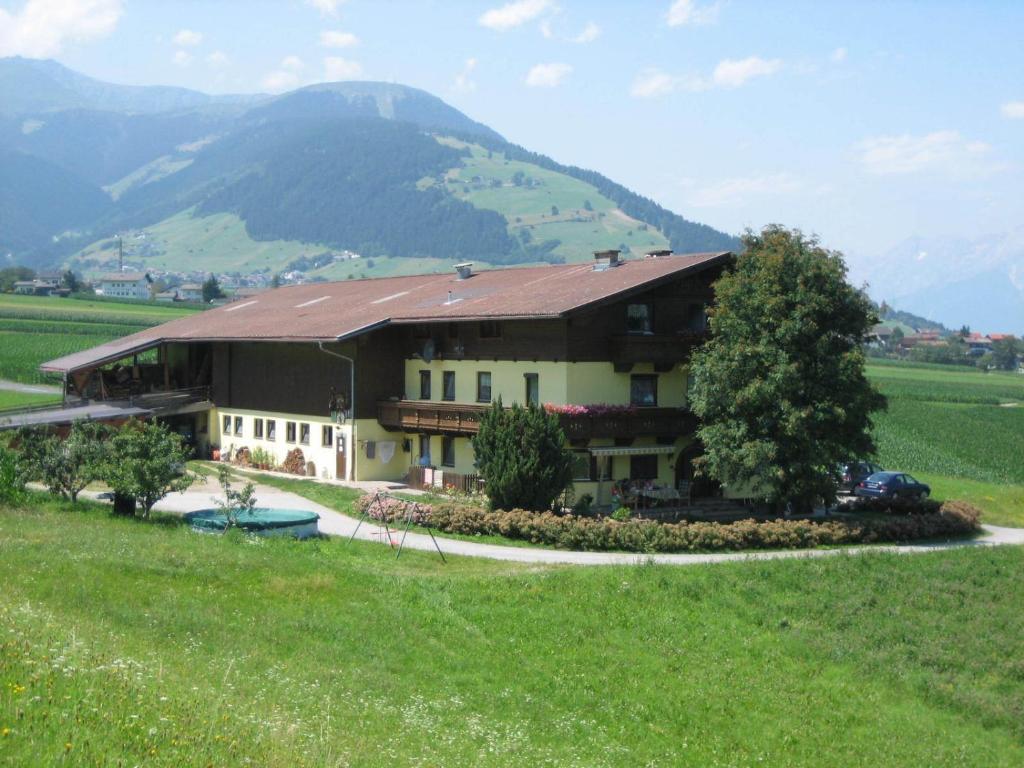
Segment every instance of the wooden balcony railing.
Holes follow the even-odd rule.
[[[633,364],[639,363],[674,364],[687,361],[693,350],[705,342],[710,337],[707,331],[688,331],[672,334],[628,334],[611,336],[611,362]]]
[[[691,412],[674,408],[637,408],[630,412],[602,415],[559,414],[559,419],[568,439],[575,440],[598,438],[632,438],[644,436],[691,434],[696,428],[696,418]],[[460,435],[473,435],[478,431],[480,415],[491,406],[450,403],[436,403],[416,401],[379,401],[378,406],[378,421],[384,428],[416,433],[442,433]]]
[[[438,403],[415,401],[378,401],[378,421],[385,428],[410,432],[459,434],[472,435],[478,431],[480,415],[491,406],[448,403]]]

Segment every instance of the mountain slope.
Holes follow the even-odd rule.
[[[932,237],[914,237],[902,242],[868,267],[867,273],[872,296],[892,302],[901,308],[935,319],[952,328],[968,325],[973,329],[988,332],[1013,332],[1024,336],[1024,226],[1011,231],[976,239]]]
[[[183,88],[160,86],[127,86],[102,82],[73,71],[52,60],[41,60],[12,57],[0,59],[0,114],[11,115],[37,114],[76,108],[133,113],[152,113],[191,109],[221,104],[241,104],[252,103],[265,97],[258,95],[213,96]]]
[[[738,248],[737,239],[683,218],[593,172],[565,166],[515,145],[428,93],[397,84],[362,82],[319,84],[278,96],[243,100],[111,86],[78,75],[53,62],[0,59],[0,94],[7,94],[19,114],[0,116],[0,150],[32,156],[67,173],[68,185],[52,187],[51,206],[78,210],[71,194],[91,201],[105,195],[108,204],[95,206],[92,220],[75,221],[74,234],[57,239],[36,220],[8,216],[6,237],[15,258],[97,265],[106,259],[101,244],[117,232],[136,230],[141,236],[128,239],[139,267],[149,258],[169,259],[197,271],[223,259],[198,242],[183,253],[155,252],[145,231],[203,231],[209,227],[187,224],[187,217],[227,216],[220,225],[235,233],[234,221],[244,224],[244,237],[231,236],[234,250],[259,241],[283,243],[278,264],[268,264],[264,248],[260,268],[285,268],[297,252],[307,258],[307,247],[358,252],[365,256],[440,261],[467,258],[494,265],[587,259],[593,250],[618,247],[636,252],[670,246],[678,251]],[[23,94],[16,76],[27,71],[40,85],[35,94]],[[391,274],[404,269],[388,263]]]
[[[61,235],[68,231],[87,226],[110,211],[113,202],[102,191],[56,165],[24,153],[0,150],[0,256],[9,252],[28,254],[51,243],[53,237]],[[62,205],[54,205],[54,200],[64,200]]]

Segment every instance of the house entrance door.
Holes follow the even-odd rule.
[[[721,484],[708,477],[694,477],[693,460],[697,458],[703,454],[703,447],[695,441],[681,451],[676,462],[675,473],[677,488],[680,481],[687,481],[691,483],[690,490],[691,499],[714,497],[721,497]]]
[[[336,436],[336,470],[335,479],[343,480],[347,480],[346,442],[344,433],[338,433]]]

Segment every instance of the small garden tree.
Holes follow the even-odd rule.
[[[541,511],[550,509],[554,500],[571,482],[571,453],[565,446],[565,437],[557,416],[537,406],[503,408],[500,399],[481,418],[477,436],[472,440],[478,469],[485,482],[491,509],[521,509]]]
[[[224,499],[213,499],[224,514],[226,519],[226,529],[236,527],[240,516],[245,515],[251,516],[256,505],[255,487],[252,482],[246,482],[241,491],[232,488],[232,475],[228,466],[221,464],[218,468],[218,479],[224,495]]]
[[[181,492],[189,488],[195,479],[185,469],[190,453],[181,436],[158,422],[140,422],[133,420],[123,426],[110,440],[109,460],[103,477],[116,494],[134,499],[141,508],[143,517],[148,517],[154,504],[172,492]]]
[[[88,421],[78,421],[73,423],[65,439],[48,430],[37,428],[21,432],[22,462],[25,477],[41,481],[49,491],[75,503],[79,494],[89,483],[102,477],[106,452],[107,427],[99,423]]]
[[[715,285],[716,305],[710,312],[712,338],[692,356],[692,408],[703,424],[697,432],[706,449],[697,469],[721,482],[755,487],[778,507],[790,502],[798,511],[808,511],[817,499],[834,500],[836,484],[835,468],[839,461],[873,453],[870,413],[885,406],[885,400],[866,380],[862,347],[876,318],[868,298],[846,282],[846,268],[841,254],[822,249],[815,239],[774,225],[744,237],[745,250],[736,263]]]

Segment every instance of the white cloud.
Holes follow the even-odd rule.
[[[553,37],[553,33],[550,21],[546,19],[540,22],[539,27],[541,33],[544,38],[549,39]]]
[[[229,62],[229,58],[226,53],[220,50],[217,50],[212,52],[205,57],[206,62],[210,65],[217,68],[226,66]]]
[[[1024,101],[1011,101],[1003,104],[1000,110],[1002,115],[1007,118],[1014,119],[1024,119]]]
[[[362,72],[362,67],[360,63],[355,61],[345,59],[341,57],[325,57],[323,61],[325,77],[327,81],[348,80],[361,76]]]
[[[182,47],[196,47],[202,42],[203,34],[189,29],[180,29],[175,35],[173,39],[174,45]]]
[[[572,39],[572,42],[580,44],[586,44],[594,41],[601,35],[601,28],[595,23],[591,21],[587,24],[583,30]]]
[[[675,76],[657,69],[644,70],[634,80],[631,90],[631,95],[638,98],[652,98],[669,94],[677,90],[696,92],[711,90],[717,88],[738,88],[753,78],[772,75],[781,70],[783,64],[780,59],[766,60],[755,56],[740,60],[725,59],[719,62],[710,76]]]
[[[182,67],[188,66],[192,60],[192,56],[187,52],[183,50],[176,50],[172,59],[175,65]]]
[[[714,86],[733,88],[739,87],[754,77],[763,76],[769,76],[778,72],[782,66],[782,61],[778,59],[767,60],[754,56],[739,60],[724,59],[716,67],[712,76],[712,82]]]
[[[65,43],[93,41],[109,35],[115,28],[122,12],[122,0],[28,0],[19,11],[13,12],[0,8],[0,56],[23,56],[40,58],[59,54]]]
[[[561,84],[564,79],[572,72],[572,67],[564,63],[547,63],[536,65],[530,69],[525,79],[526,86],[535,87],[555,87]]]
[[[956,175],[986,173],[999,169],[985,159],[992,149],[986,142],[965,140],[955,129],[934,132],[921,136],[906,134],[895,136],[881,136],[868,138],[858,144],[857,148],[861,153],[860,160],[866,171],[875,175],[904,175],[929,171],[935,171]]]
[[[840,63],[846,60],[848,53],[847,49],[844,47],[837,47],[830,55],[830,60],[836,63]]]
[[[336,17],[338,13],[338,9],[346,0],[304,0],[307,4],[319,10],[321,14],[325,16]]]
[[[698,207],[716,207],[739,204],[751,197],[757,196],[787,194],[797,192],[803,188],[803,182],[787,172],[780,174],[729,178],[699,189],[689,197],[689,204]]]
[[[282,70],[276,70],[269,73],[264,78],[262,82],[262,87],[272,93],[279,93],[296,88],[300,82],[298,77],[295,73]]]
[[[279,68],[267,74],[262,81],[262,87],[273,93],[277,93],[297,88],[301,83],[299,73],[304,67],[304,62],[297,56],[291,55],[284,58],[280,63]]]
[[[359,40],[357,36],[351,33],[342,31],[323,31],[320,35],[320,45],[324,47],[337,48],[345,48],[354,46],[358,44]]]
[[[638,75],[634,80],[631,91],[631,95],[638,98],[650,98],[670,94],[676,87],[676,78],[660,70],[654,69],[649,69]]]
[[[720,8],[720,2],[714,2],[703,5],[691,0],[676,0],[670,7],[666,15],[666,21],[669,26],[701,25],[716,23]]]
[[[476,83],[472,79],[472,74],[475,70],[478,62],[476,58],[468,58],[465,62],[462,70],[455,77],[452,88],[456,91],[466,93],[474,91],[476,87]]]
[[[539,17],[552,6],[551,0],[518,0],[500,7],[488,10],[478,18],[478,23],[482,26],[501,31],[520,26]]]

